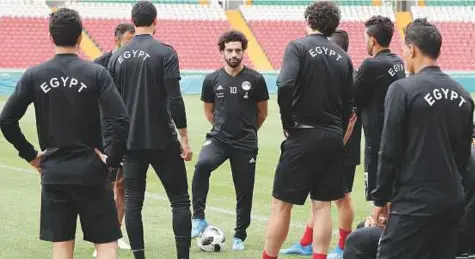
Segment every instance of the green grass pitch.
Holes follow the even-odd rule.
[[[225,231],[228,242],[224,251],[219,253],[202,253],[193,241],[191,251],[191,258],[196,259],[212,258],[229,259],[260,259],[264,242],[265,229],[270,211],[271,194],[274,172],[280,152],[280,144],[283,139],[276,98],[273,94],[269,103],[269,116],[259,132],[259,150],[251,225],[248,230],[248,238],[245,243],[246,251],[234,252],[230,249],[235,221],[235,194],[229,164],[225,163],[217,170],[212,173],[206,213],[209,223],[219,226]],[[51,258],[51,243],[39,241],[40,178],[28,164],[19,158],[16,151],[1,135],[0,140],[0,174],[2,179],[0,183],[0,259],[24,259]],[[148,258],[175,259],[175,248],[171,222],[171,210],[160,182],[151,169],[148,174],[147,190],[148,194],[144,206],[143,215],[145,234],[146,254]],[[198,95],[187,95],[185,99],[191,143],[194,152],[193,161],[187,164],[190,193],[194,166],[206,133],[211,128],[204,116],[202,104]],[[352,199],[355,209],[355,223],[359,222],[369,215],[371,206],[364,199],[363,171],[361,164],[357,169]],[[290,231],[284,247],[289,246],[300,238],[309,209],[309,201],[306,205],[294,207]],[[38,148],[33,108],[31,106],[21,122],[22,128],[28,139]],[[93,245],[82,240],[82,234],[78,223],[75,253],[77,259],[92,258]],[[120,250],[118,258],[125,259],[133,258],[131,252]],[[337,234],[335,230],[331,249],[337,241]],[[333,217],[336,221],[337,214],[333,205]],[[0,97],[0,103],[6,102],[6,97]],[[338,229],[335,222],[332,229]],[[125,226],[122,230],[126,238]],[[302,258],[288,256],[283,258]]]

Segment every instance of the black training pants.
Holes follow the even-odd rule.
[[[228,159],[230,160],[232,175],[235,188],[237,202],[236,209],[237,218],[236,220],[235,237],[245,240],[247,236],[246,230],[250,225],[255,175],[255,170],[257,150],[253,151],[247,151],[234,148],[217,140],[211,138],[206,141],[200,153],[195,169],[192,185],[193,218],[205,219],[205,209],[207,196],[209,189],[209,180],[211,173]]]
[[[172,142],[166,149],[160,150],[137,150],[127,151],[124,160],[125,190],[125,214],[126,228],[132,250],[135,251],[144,249],[144,240],[142,216],[142,209],[145,196],[146,182],[146,174],[150,163],[160,179],[163,185],[171,204],[173,217],[173,229],[176,241],[177,251],[187,251],[188,254],[178,254],[178,258],[189,258],[189,249],[191,241],[191,217],[186,170],[184,161],[181,157],[181,151],[179,142]]]

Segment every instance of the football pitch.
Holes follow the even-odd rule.
[[[224,259],[254,259],[261,258],[264,241],[265,228],[270,211],[270,203],[274,172],[280,152],[280,144],[283,139],[278,109],[275,95],[272,95],[269,104],[269,116],[259,132],[259,154],[257,158],[257,167],[251,226],[248,230],[248,237],[245,243],[246,251],[232,252],[231,245],[235,222],[235,194],[229,164],[225,163],[211,175],[206,214],[208,222],[221,228],[226,234],[227,243],[224,251],[217,253],[209,253],[201,252],[193,239],[191,250],[191,259],[217,258]],[[40,195],[40,179],[37,173],[23,160],[18,157],[17,152],[0,134],[0,174],[2,179],[0,183],[0,259],[21,259],[51,258],[51,243],[39,241]],[[161,184],[151,168],[147,178],[147,194],[143,212],[146,253],[147,258],[171,259],[175,258],[175,247],[171,221],[171,208]],[[191,196],[191,181],[195,164],[206,133],[211,128],[203,113],[203,105],[198,95],[188,95],[184,97],[187,110],[189,135],[194,153],[193,161],[187,163],[189,190]],[[355,222],[354,227],[368,215],[372,206],[364,200],[364,186],[362,165],[357,167],[352,197],[355,210]],[[283,246],[286,247],[299,240],[309,212],[309,200],[306,205],[294,207],[289,235]],[[21,121],[24,134],[38,148],[33,107],[31,106]],[[83,240],[79,220],[76,238],[75,259],[92,258],[93,245]],[[124,259],[133,258],[131,251],[119,250],[119,258]],[[331,250],[336,243],[338,231],[334,231]],[[8,97],[0,97],[0,108]],[[333,204],[333,220],[337,215]],[[126,241],[127,237],[124,226],[122,231]],[[284,258],[303,258],[296,256],[285,256]],[[339,229],[335,221],[333,230]]]

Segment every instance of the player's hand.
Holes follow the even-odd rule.
[[[44,155],[46,153],[46,149],[45,151],[41,151],[37,153],[37,155],[34,159],[29,162],[30,164],[31,165],[38,171],[39,175],[42,175],[41,169],[40,167],[41,159]]]
[[[375,225],[379,227],[384,227],[387,217],[387,205],[380,207],[375,206],[371,214],[372,222],[374,222]]]
[[[285,130],[283,132],[285,138],[287,139],[289,136],[289,131]]]
[[[95,152],[99,157],[104,164],[106,164],[106,159],[107,161],[108,156],[104,154],[99,150],[96,147],[94,150]]]
[[[190,161],[192,160],[193,152],[190,145],[188,140],[182,140],[181,143],[181,157],[186,161]]]
[[[347,129],[344,136],[344,144],[346,145],[352,134],[357,118],[357,117],[356,113],[353,112],[350,118]]]

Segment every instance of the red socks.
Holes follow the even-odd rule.
[[[327,259],[327,255],[325,254],[318,254],[314,253],[312,258],[315,259]]]
[[[345,243],[348,236],[351,232],[352,231],[348,231],[341,229],[339,229],[339,238],[338,245],[340,249],[344,250],[345,246]]]
[[[276,257],[272,257],[268,255],[267,254],[264,250],[262,256],[262,259],[279,259]],[[326,259],[326,257],[324,258]]]
[[[313,228],[306,226],[304,234],[301,239],[300,242],[300,244],[304,247],[312,244],[313,240]]]

